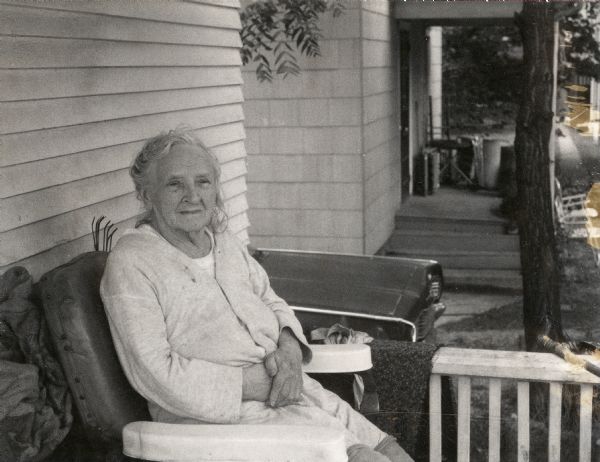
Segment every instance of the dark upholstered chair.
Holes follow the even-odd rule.
[[[87,437],[95,445],[123,445],[123,452],[128,456],[152,460],[241,460],[335,462],[347,460],[342,435],[330,429],[314,427],[295,428],[293,432],[284,426],[206,425],[179,425],[150,422],[145,400],[132,389],[123,373],[114,348],[99,292],[99,286],[107,256],[106,252],[89,252],[81,255],[44,275],[40,281],[40,291],[46,316],[53,341],[70,386],[79,416]],[[371,366],[370,351],[364,344],[317,347],[310,372],[352,372],[366,369]]]

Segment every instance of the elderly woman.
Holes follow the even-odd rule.
[[[220,168],[217,160],[206,147],[186,131],[174,130],[151,139],[143,147],[130,170],[138,196],[145,204],[146,214],[136,228],[125,233],[109,256],[101,286],[101,290],[117,352],[127,377],[135,389],[147,399],[152,418],[157,421],[176,423],[303,424],[337,427],[344,430],[350,461],[411,461],[393,438],[379,430],[347,404],[301,371],[302,362],[310,362],[311,352],[298,321],[287,304],[272,291],[266,273],[236,238],[227,231],[227,219],[219,186]]]

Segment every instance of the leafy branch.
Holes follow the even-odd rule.
[[[259,82],[272,81],[275,75],[280,75],[284,78],[290,75],[297,75],[301,72],[296,57],[297,53],[309,57],[317,57],[321,55],[319,43],[323,36],[319,27],[319,18],[326,12],[331,11],[334,17],[338,17],[344,10],[344,0],[260,0],[248,5],[241,13],[242,28],[240,34],[242,42],[241,56],[243,65],[253,62],[257,64],[256,75]]]
[[[577,12],[564,18],[561,29],[564,41],[564,47],[565,59],[569,64],[566,66],[573,68],[577,74],[600,79],[600,45],[595,36],[595,32],[600,26],[600,3],[585,2]]]

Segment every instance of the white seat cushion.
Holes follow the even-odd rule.
[[[347,462],[347,457],[343,432],[331,428],[307,426],[261,425],[200,425],[170,424],[154,422],[132,422],[123,428],[123,452],[126,456],[154,461],[243,461],[266,462]]]

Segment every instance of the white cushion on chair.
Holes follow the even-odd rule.
[[[371,355],[371,351],[369,346],[365,344],[329,344],[325,345],[311,345],[313,356],[311,362],[303,367],[304,372],[309,373],[346,373],[363,371],[372,368]]]
[[[346,462],[347,458],[344,437],[341,431],[325,427],[281,425],[193,425],[138,421],[126,425],[123,430],[123,453],[130,457],[155,461],[238,461],[271,462]]]

